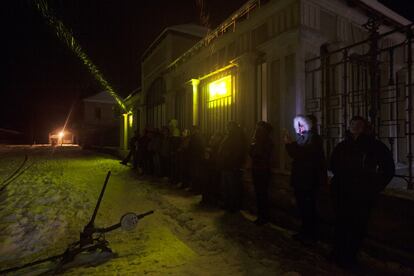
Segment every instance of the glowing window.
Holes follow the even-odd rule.
[[[231,97],[232,93],[231,88],[231,76],[227,76],[220,79],[210,83],[208,86],[209,96],[209,101],[213,101],[219,99],[227,97]]]

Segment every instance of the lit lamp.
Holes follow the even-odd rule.
[[[63,145],[63,143],[64,131],[62,131],[58,133],[59,140],[60,140],[60,144]],[[59,143],[59,141],[57,142]]]

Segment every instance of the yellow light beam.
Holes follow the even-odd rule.
[[[103,75],[96,66],[82,49],[80,45],[74,37],[71,32],[63,23],[63,22],[54,16],[45,0],[35,0],[34,2],[35,6],[50,26],[54,29],[58,38],[69,47],[76,56],[82,60],[83,64],[87,67],[89,71],[100,84],[116,101],[121,108],[126,112],[128,111],[125,104],[120,96],[116,93],[112,87],[106,80]]]

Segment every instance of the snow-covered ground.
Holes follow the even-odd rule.
[[[11,147],[1,146],[0,151],[0,181],[6,179],[22,162],[26,153],[29,157],[25,167],[30,166],[23,174],[9,185],[0,195],[0,269],[17,265],[63,252],[68,244],[78,239],[79,233],[90,217],[107,172],[111,170],[112,174],[96,220],[96,226],[103,227],[117,223],[122,215],[127,212],[141,213],[150,210],[155,210],[154,214],[140,221],[137,228],[129,233],[117,229],[105,236],[118,256],[98,266],[75,267],[65,272],[70,275],[275,275],[349,275],[324,260],[329,248],[323,244],[305,248],[291,239],[290,232],[273,225],[258,227],[251,222],[253,218],[247,213],[230,214],[218,209],[208,209],[199,205],[200,198],[169,186],[168,182],[154,178],[140,178],[130,168],[120,165],[119,161],[109,156],[81,150],[75,147],[52,148],[48,147]],[[364,268],[362,273],[368,275],[390,274],[399,275],[412,275],[412,271],[395,263],[383,263],[364,255]],[[38,266],[19,272],[23,275],[40,271]]]

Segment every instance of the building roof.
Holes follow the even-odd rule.
[[[376,0],[353,0],[354,3],[363,9],[367,10],[367,11],[376,15],[377,16],[382,17],[386,22],[387,20],[389,24],[394,25],[394,27],[399,27],[408,25],[412,22],[389,8]]]
[[[0,128],[0,134],[5,134],[18,135],[22,134],[21,132],[14,130],[2,128]]]
[[[141,92],[142,88],[141,90],[141,87],[139,87],[135,89],[123,100],[126,101],[127,101],[136,95]]]
[[[261,7],[261,0],[249,0],[213,30],[207,34],[199,41],[167,66],[166,71],[171,70],[187,58],[192,56],[202,48],[207,45],[213,40],[226,33],[228,29],[235,29],[236,22],[240,22],[249,18],[249,16],[245,16],[256,9]],[[341,0],[349,4],[355,5],[368,12],[377,16],[382,17],[383,20],[389,24],[399,27],[408,25],[412,22],[375,0]],[[267,0],[262,2],[268,2]]]
[[[106,91],[102,91],[94,95],[83,99],[84,102],[91,102],[104,103],[113,104],[117,104],[116,100]]]
[[[187,58],[192,56],[202,48],[207,45],[209,45],[212,40],[216,39],[230,30],[235,30],[235,26],[236,22],[240,22],[245,20],[249,18],[248,14],[254,11],[261,6],[261,0],[249,0],[235,11],[226,19],[214,29],[210,31],[199,41],[175,60],[167,67],[167,71],[172,69],[182,62]]]
[[[202,38],[207,34],[208,30],[208,28],[196,24],[190,23],[192,24],[186,24],[176,25],[170,26],[164,29],[161,33],[150,45],[146,50],[142,56],[142,59],[145,59],[152,51],[165,37],[168,33],[173,32],[179,33],[192,36],[198,38]]]

